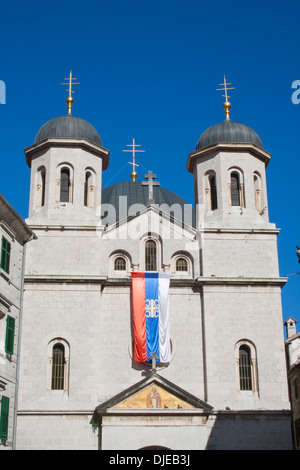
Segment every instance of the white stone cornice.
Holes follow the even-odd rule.
[[[199,159],[206,157],[213,153],[216,154],[222,152],[247,152],[257,157],[264,162],[266,167],[271,159],[271,154],[253,144],[247,143],[222,143],[218,144],[213,144],[209,146],[202,149],[198,149],[190,153],[188,159],[186,167],[189,172],[193,173],[194,162]]]
[[[86,149],[89,152],[93,154],[102,158],[103,162],[103,170],[107,169],[109,164],[109,157],[110,151],[102,147],[96,145],[91,142],[84,139],[70,139],[48,138],[36,144],[34,144],[24,150],[28,166],[31,168],[31,159],[34,154],[43,150],[49,147],[65,147],[74,148],[78,147]]]

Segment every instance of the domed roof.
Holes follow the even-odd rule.
[[[143,207],[147,207],[149,190],[147,185],[143,185],[141,181],[121,181],[102,190],[102,206],[104,210],[104,217],[108,222],[108,226],[128,216],[132,216],[143,209]],[[194,215],[192,206],[184,199],[175,193],[167,189],[160,186],[153,186],[153,194],[154,204],[160,206],[162,211],[168,213],[176,219],[193,226]],[[110,205],[114,207],[115,210],[113,214],[109,213]],[[125,197],[127,199],[120,199],[121,196]],[[126,204],[125,208],[123,205],[124,201]],[[187,204],[189,208],[185,207]],[[123,214],[126,210],[127,212]]]
[[[81,118],[70,115],[65,115],[50,120],[43,125],[38,132],[35,139],[35,144],[39,142],[48,138],[77,139],[84,139],[89,141],[93,143],[98,146],[102,147],[102,143],[99,135],[95,128],[87,121]]]
[[[210,127],[205,131],[203,133],[199,139],[196,148],[197,150],[204,148],[213,144],[224,143],[250,143],[255,145],[263,149],[263,144],[260,138],[254,130],[244,124],[226,119],[224,122],[216,124]]]

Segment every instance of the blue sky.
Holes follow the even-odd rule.
[[[134,139],[146,152],[139,155],[139,179],[143,179],[146,171],[153,170],[161,184],[193,203],[193,177],[185,168],[189,152],[193,151],[202,132],[210,126],[224,119],[221,92],[216,91],[224,76],[237,88],[231,94],[231,119],[249,125],[258,133],[272,158],[267,170],[268,194],[270,218],[281,230],[278,239],[280,275],[300,272],[300,267],[295,252],[300,240],[299,226],[300,124],[300,106],[292,103],[292,83],[300,78],[299,41],[300,0],[233,1],[169,0],[138,1],[134,0],[84,1],[40,1],[12,2],[3,2],[1,9],[0,45],[1,55],[0,79],[6,83],[6,105],[0,105],[0,156],[1,160],[0,191],[25,219],[28,211],[30,171],[25,162],[24,149],[32,144],[40,127],[51,118],[66,114],[66,88],[60,85],[71,69],[81,83],[75,89],[73,114],[91,122],[99,132],[104,147],[110,150],[110,168],[103,173],[104,186],[129,178],[128,154],[121,152]],[[300,323],[300,275],[294,275],[283,289],[283,320],[293,315]]]

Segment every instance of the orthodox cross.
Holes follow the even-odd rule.
[[[72,71],[70,71],[70,75],[69,78],[67,78],[63,79],[69,81],[65,83],[61,83],[61,85],[69,85],[69,87],[67,91],[69,92],[69,96],[67,97],[66,101],[68,108],[68,115],[71,115],[72,113],[72,106],[74,102],[74,100],[71,94],[75,92],[72,89],[72,85],[78,85],[81,83],[76,83],[72,81],[77,80],[77,78],[73,78],[72,75]]]
[[[152,356],[148,357],[149,362],[151,359],[152,363],[151,372],[154,373],[156,373],[156,360],[159,360],[159,356],[156,356],[155,352],[152,352]]]
[[[135,167],[138,167],[139,165],[135,163],[135,153],[138,152],[146,152],[143,150],[137,150],[136,147],[140,147],[142,145],[139,145],[135,144],[135,139],[133,139],[133,144],[125,145],[128,147],[132,147],[132,149],[128,150],[123,150],[123,152],[132,152],[133,156],[133,162],[129,162],[129,164],[133,165],[133,170],[130,176],[131,176],[132,180],[135,181],[137,177],[137,174],[135,170]]]
[[[223,107],[225,111],[226,120],[227,120],[231,119],[229,117],[231,105],[228,99],[231,98],[228,94],[227,92],[228,90],[232,90],[236,89],[233,87],[229,87],[227,86],[232,84],[226,82],[225,74],[224,77],[224,83],[218,85],[224,87],[216,90],[219,91],[225,91],[225,95],[221,95],[224,97],[225,97],[225,101],[223,105]]]
[[[159,182],[155,182],[154,179],[156,179],[156,175],[151,171],[149,171],[148,174],[145,175],[145,178],[148,179],[148,182],[142,182],[142,186],[143,185],[149,186],[149,192],[148,201],[148,205],[150,205],[154,203],[153,192],[153,186],[159,186],[160,183]]]

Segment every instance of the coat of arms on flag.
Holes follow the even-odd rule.
[[[169,362],[171,358],[169,326],[169,291],[170,275],[163,273],[138,273],[134,272],[132,275],[132,295],[133,317],[134,349],[134,360],[138,362],[149,362],[153,352],[159,358],[158,361],[164,363]]]

